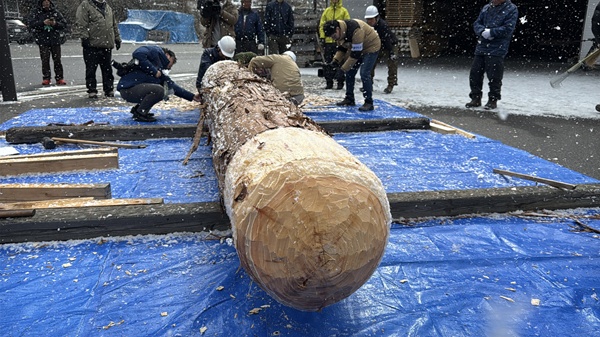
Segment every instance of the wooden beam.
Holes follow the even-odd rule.
[[[95,199],[91,197],[84,197],[82,198],[74,198],[33,201],[28,201],[9,203],[0,203],[0,209],[10,210],[13,209],[31,209],[54,208],[66,208],[89,207],[103,207],[125,205],[141,205],[160,204],[164,203],[164,198],[133,198],[111,199]]]
[[[53,152],[44,152],[32,154],[22,154],[6,156],[0,157],[0,160],[11,159],[37,158],[43,158],[60,156],[79,155],[101,154],[112,153],[118,153],[118,149],[106,147],[107,148],[96,148],[76,150],[69,151]]]
[[[477,137],[473,134],[463,130],[455,127],[449,124],[442,122],[438,120],[432,119],[429,124],[433,124],[437,128],[451,129],[454,131],[451,133],[455,133],[460,134],[468,138],[475,138]]]
[[[0,202],[7,203],[11,202],[32,201],[55,199],[86,197],[91,197],[97,199],[104,199],[111,198],[111,190],[109,182],[99,184],[0,184]]]
[[[576,185],[562,182],[554,180],[547,179],[534,176],[520,173],[512,172],[507,170],[497,169],[493,169],[493,172],[499,174],[510,176],[546,184],[557,188],[574,189],[578,186]]]
[[[30,158],[20,158],[6,159],[0,158],[0,176],[12,176],[33,173],[47,173],[71,171],[90,170],[99,170],[114,169],[118,168],[118,153],[106,153],[102,154],[71,155],[63,156],[57,156]]]

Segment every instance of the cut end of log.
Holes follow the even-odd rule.
[[[351,295],[369,279],[381,260],[388,238],[391,219],[386,193],[378,177],[344,148],[324,134],[295,128],[282,128],[259,134],[241,148],[230,164],[226,175],[225,200],[232,200],[226,206],[232,224],[236,248],[243,267],[264,290],[281,303],[303,311],[318,311]]]

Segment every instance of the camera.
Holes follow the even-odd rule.
[[[214,0],[198,0],[197,3],[197,9],[201,11],[200,12],[201,16],[206,19],[213,17],[218,17],[220,14],[221,10],[221,6],[219,2]]]

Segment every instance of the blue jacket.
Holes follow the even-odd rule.
[[[510,0],[506,0],[504,3],[497,6],[492,6],[491,3],[484,6],[477,19],[473,24],[474,32],[478,38],[478,42],[475,51],[475,55],[506,56],[518,18],[518,9]],[[486,39],[482,37],[482,33],[486,28],[490,29],[492,39]]]
[[[240,7],[238,14],[238,20],[234,26],[235,36],[236,40],[245,40],[254,42],[258,40],[258,44],[264,44],[264,35],[263,26],[260,19],[259,15],[253,10],[248,11]]]
[[[180,87],[167,76],[163,74],[160,78],[154,77],[158,70],[168,69],[169,61],[161,47],[157,46],[143,46],[136,49],[132,54],[133,58],[138,60],[138,64],[133,71],[120,78],[117,86],[117,90],[126,89],[130,88],[142,83],[150,83],[162,85],[167,84],[169,89],[173,89],[175,95],[189,101],[193,100],[194,94]]]
[[[286,36],[290,38],[293,36],[294,30],[294,22],[293,11],[290,5],[286,1],[280,2],[273,0],[266,5],[264,17],[265,17],[265,23],[264,28],[267,36]]]
[[[212,48],[208,48],[203,51],[201,58],[197,77],[196,82],[196,87],[200,93],[202,86],[202,80],[208,68],[215,63],[219,61],[223,60],[220,55],[216,46]]]

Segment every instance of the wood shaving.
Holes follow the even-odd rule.
[[[168,316],[168,312],[162,312],[159,314],[163,317],[164,317]]]
[[[203,334],[207,331],[207,327],[204,326],[200,328],[200,333]]]
[[[514,302],[513,303],[515,302],[512,298],[504,296],[500,295],[502,296],[498,296],[501,298],[510,302]]]
[[[221,291],[225,288],[223,286],[219,286],[215,289],[218,291]]]
[[[535,298],[531,299],[531,305],[535,306],[539,306],[540,304],[540,299],[536,299]]]

